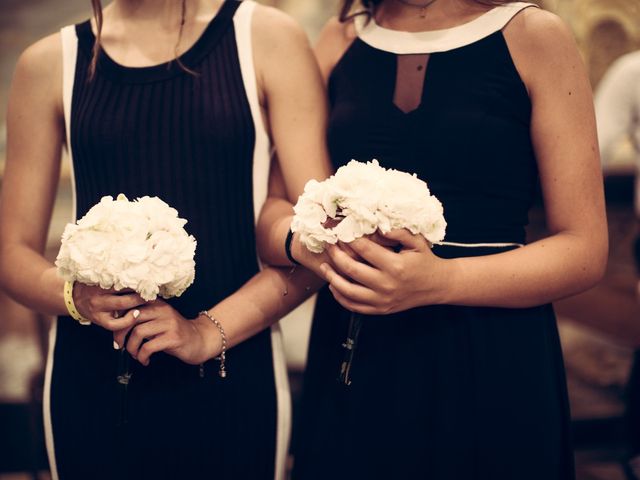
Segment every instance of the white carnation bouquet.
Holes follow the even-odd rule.
[[[431,245],[444,239],[446,227],[442,203],[430,193],[426,183],[413,174],[381,167],[376,159],[365,163],[353,160],[346,165],[338,169],[335,175],[322,182],[312,180],[308,182],[294,209],[295,214],[291,226],[292,232],[299,232],[301,242],[312,252],[321,253],[327,244],[335,244],[339,241],[349,243],[360,237],[372,234],[379,230],[384,233],[394,229],[408,229],[411,233],[422,235]],[[360,331],[363,323],[362,315],[352,312],[346,340],[341,346],[345,349],[344,358],[340,368],[339,380],[347,386],[351,384],[350,370]]]
[[[180,296],[194,281],[196,240],[184,230],[186,220],[178,217],[178,212],[157,197],[143,197],[133,201],[120,194],[116,201],[110,196],[105,196],[76,223],[67,225],[62,236],[62,246],[55,262],[59,276],[68,281],[74,281],[89,285],[98,285],[102,288],[119,290],[130,289],[138,293],[147,301],[155,300],[159,294],[164,298]]]
[[[404,228],[415,234],[421,234],[432,244],[442,241],[445,235],[446,223],[441,202],[431,194],[426,183],[413,174],[381,167],[376,159],[366,163],[353,160],[340,168],[333,176],[322,182],[309,180],[294,209],[295,214],[291,226],[292,232],[299,232],[301,242],[312,252],[321,253],[327,244],[335,244],[339,241],[347,243],[363,236],[375,233],[379,229],[382,233]]]

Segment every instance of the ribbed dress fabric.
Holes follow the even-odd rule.
[[[195,283],[180,297],[169,301],[185,318],[194,318],[200,310],[208,309],[238,289],[258,271],[255,242],[253,189],[254,124],[242,77],[232,17],[241,2],[227,0],[195,44],[180,59],[193,73],[186,72],[177,62],[142,68],[123,67],[101,51],[94,79],[88,76],[94,38],[89,21],[77,25],[78,51],[71,114],[71,135],[77,199],[77,218],[82,217],[102,196],[123,193],[131,199],[147,195],[160,197],[187,219],[186,230],[197,239]],[[200,378],[197,366],[188,365],[164,353],[155,354],[147,368],[131,360],[133,375],[127,396],[128,412],[126,425],[119,422],[120,388],[116,381],[119,352],[113,350],[111,333],[95,325],[84,327],[68,317],[59,317],[51,383],[51,414],[57,467],[60,479],[273,479],[274,473],[277,404],[274,380],[270,332],[266,330],[233,349],[228,356],[229,377],[220,379],[216,360],[205,363],[205,378]]]

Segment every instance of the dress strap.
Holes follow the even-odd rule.
[[[270,142],[262,116],[262,110],[260,106],[254,61],[252,39],[252,21],[256,3],[251,0],[243,0],[240,4],[233,18],[239,60],[242,77],[254,124],[256,136],[254,149],[253,176],[254,219],[256,223],[263,205],[267,198],[270,161]]]
[[[72,221],[75,222],[76,218],[76,191],[74,169],[74,165],[71,144],[71,112],[77,57],[78,45],[78,41],[75,24],[61,28],[63,75],[62,82],[63,90],[62,94],[63,104],[64,120],[66,139],[66,148],[69,160],[72,197]]]
[[[267,198],[269,173],[271,156],[271,145],[263,119],[258,90],[254,60],[252,38],[252,25],[256,3],[252,0],[242,0],[233,18],[238,56],[242,78],[254,125],[255,137],[253,161],[253,192],[254,218],[256,222],[263,205]],[[274,480],[283,480],[286,476],[286,460],[289,447],[291,426],[291,405],[286,362],[281,331],[278,323],[271,326],[271,335],[272,357],[277,400],[277,425]],[[229,2],[236,0],[225,0]]]
[[[355,16],[354,23],[358,37],[364,42],[377,49],[397,54],[423,54],[448,51],[474,43],[504,28],[514,16],[524,9],[538,6],[532,3],[522,2],[513,2],[495,7],[470,22],[446,29],[418,32],[410,32],[388,29],[377,24],[374,18],[370,18],[366,15]]]

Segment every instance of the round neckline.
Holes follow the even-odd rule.
[[[525,2],[512,2],[494,7],[475,18],[459,25],[441,29],[412,32],[392,29],[378,24],[373,16],[359,15],[354,20],[355,27],[359,38],[366,43],[378,49],[398,54],[432,53],[452,50],[475,42],[500,30],[520,11],[529,7],[538,7],[534,4]]]
[[[105,49],[101,49],[98,58],[97,69],[100,73],[104,73],[117,80],[125,82],[142,83],[167,79],[182,73],[187,73],[175,59],[157,64],[145,66],[126,66],[113,59]],[[189,48],[178,57],[181,63],[189,69],[193,69],[201,62],[229,25],[235,11],[241,2],[234,0],[225,0],[199,36]],[[96,40],[90,19],[76,26],[76,31],[80,45],[90,59],[93,54],[93,46]]]

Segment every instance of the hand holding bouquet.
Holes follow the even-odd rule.
[[[185,220],[178,217],[178,212],[157,197],[143,197],[130,202],[122,193],[115,201],[107,195],[75,224],[68,224],[63,232],[61,248],[55,263],[59,275],[70,285],[76,282],[83,285],[83,308],[80,314],[71,298],[72,311],[114,332],[118,341],[114,346],[122,349],[117,379],[123,386],[121,422],[126,421],[126,388],[132,376],[129,370],[129,356],[125,347],[143,364],[148,364],[151,353],[176,347],[166,341],[166,324],[174,330],[172,338],[180,338],[179,332],[192,333],[193,328],[185,328],[184,318],[167,304],[155,299],[159,296],[166,298],[179,296],[194,282],[196,240],[184,230]],[[137,333],[129,346],[127,340],[133,326],[145,321],[144,327],[151,332],[143,338]],[[153,338],[141,355],[145,338]],[[120,312],[135,308],[123,318],[118,319]],[[173,322],[152,322],[160,316]],[[70,290],[73,299],[73,286]]]
[[[312,180],[307,183],[303,194],[294,208],[295,215],[291,226],[292,232],[299,232],[301,242],[312,252],[321,253],[327,244],[335,244],[339,241],[349,243],[358,238],[380,231],[385,234],[392,230],[405,228],[414,234],[420,234],[432,244],[443,240],[446,227],[442,205],[435,196],[431,195],[426,183],[415,175],[381,167],[377,160],[364,163],[353,160],[339,169],[335,175],[322,182]]]
[[[381,167],[376,159],[365,164],[354,160],[337,170],[335,175],[322,182],[312,180],[307,183],[303,194],[294,208],[295,215],[290,230],[300,233],[300,240],[311,252],[320,253],[329,245],[335,245],[338,241],[348,244],[362,237],[376,233],[402,235],[402,229],[423,237],[429,245],[444,240],[446,225],[442,205],[436,197],[431,195],[426,183],[414,175]],[[345,355],[341,368],[339,380],[346,385],[351,385],[350,370],[362,322],[362,315],[352,312],[347,338],[343,344]],[[345,289],[368,298],[376,297],[375,292],[358,282],[358,278],[348,280],[336,274],[336,278]],[[351,272],[361,272],[364,277],[372,278],[371,266],[365,266],[342,254],[352,265]],[[331,288],[337,300],[348,308],[351,304],[341,293],[335,290],[336,286],[332,283]],[[342,257],[331,255],[334,260]]]
[[[196,240],[184,230],[185,220],[178,217],[178,212],[157,197],[143,197],[131,202],[122,193],[115,202],[111,196],[106,196],[75,224],[68,224],[63,232],[61,248],[55,263],[60,276],[67,281],[99,286],[103,289],[130,290],[138,293],[146,301],[155,300],[158,295],[164,298],[179,296],[194,282]]]

